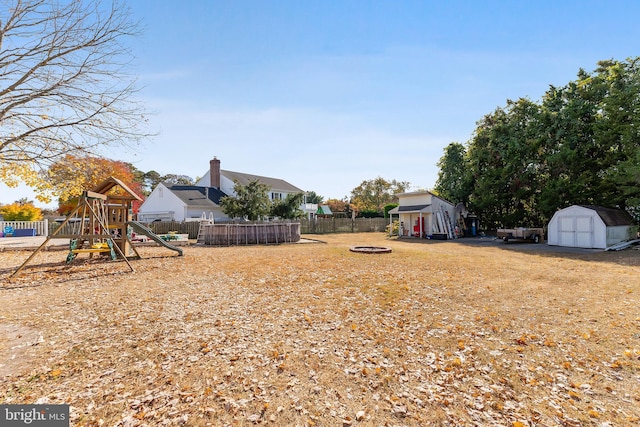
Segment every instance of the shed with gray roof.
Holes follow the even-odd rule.
[[[632,218],[626,211],[622,210],[590,205],[574,205],[558,211],[554,214],[548,225],[548,244],[556,246],[605,249],[610,246],[634,238],[637,230]]]

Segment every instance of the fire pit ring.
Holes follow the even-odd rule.
[[[350,248],[350,252],[363,253],[372,254],[391,253],[392,249],[388,247],[374,246],[354,246]]]

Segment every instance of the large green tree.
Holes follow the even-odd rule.
[[[488,227],[538,226],[546,223],[557,209],[573,204],[593,204],[638,211],[640,199],[640,58],[623,61],[601,61],[593,72],[579,71],[576,80],[560,87],[551,86],[539,104],[526,99],[511,101],[482,118],[466,148],[466,155],[459,145],[451,144],[438,164],[441,168],[436,188],[443,196],[468,201],[469,208],[479,215]]]
[[[247,185],[243,185],[236,180],[234,187],[235,196],[228,196],[224,197],[219,201],[223,212],[231,218],[243,218],[254,221],[269,215],[271,207],[271,202],[268,194],[270,187],[261,183],[257,180],[252,180]]]
[[[318,204],[322,204],[324,199],[323,196],[321,196],[317,194],[313,191],[308,191],[304,193],[304,198],[306,199],[306,203]]]
[[[556,208],[574,204],[593,204],[624,208],[636,205],[640,192],[640,184],[636,179],[634,184],[634,170],[639,166],[637,153],[640,148],[640,79],[639,58],[625,62],[608,60],[599,62],[596,70],[592,74],[580,69],[577,80],[559,88],[551,87],[545,96],[542,104],[546,133],[543,146],[544,156],[542,175],[545,184],[542,189],[539,209],[549,217]]]
[[[538,179],[540,134],[539,106],[525,98],[517,101],[509,101],[506,107],[498,109],[493,113],[484,117],[479,123],[468,151],[468,168],[462,175],[470,184],[469,204],[474,210],[482,213],[484,222],[496,226],[534,225],[540,219],[535,206],[540,184]]]
[[[282,219],[297,219],[304,216],[304,212],[300,208],[304,200],[304,193],[298,193],[296,194],[288,194],[285,199],[273,202],[271,209],[271,215]]]
[[[466,149],[464,145],[456,142],[452,142],[444,149],[444,153],[436,165],[439,167],[438,178],[434,187],[435,192],[445,199],[455,203],[461,202],[468,203],[468,199],[471,181],[468,167],[467,166]]]

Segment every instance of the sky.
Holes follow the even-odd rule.
[[[501,1],[251,0],[127,0],[133,19],[142,21],[143,35],[129,42],[134,55],[132,71],[138,75],[139,99],[150,112],[148,129],[156,135],[134,149],[115,149],[107,156],[132,163],[140,170],[200,177],[205,174],[213,157],[220,159],[222,169],[283,179],[306,191],[313,191],[326,199],[347,197],[361,182],[378,178],[410,182],[412,191],[434,188],[438,174],[437,163],[449,142],[468,143],[479,119],[518,97],[539,102],[550,85],[562,86],[576,79],[579,70],[593,71],[601,59],[623,60],[640,55],[640,2],[608,0]],[[27,188],[9,189],[0,183],[0,203],[10,203],[22,197],[35,198]]]

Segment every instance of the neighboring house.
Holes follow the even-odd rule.
[[[138,213],[138,220],[142,222],[151,222],[155,220],[170,221],[185,221],[199,219],[204,214],[208,219],[225,217],[220,207],[220,199],[226,195],[216,188],[208,187],[175,185],[171,186],[159,183],[142,205]]]
[[[615,244],[633,238],[637,230],[630,215],[626,211],[597,206],[585,205],[574,205],[555,212],[548,225],[548,244],[557,246],[604,249]]]
[[[313,220],[318,210],[318,204],[312,203],[303,203],[301,207],[301,209],[304,215],[308,220]]]
[[[272,201],[285,199],[288,194],[296,194],[304,191],[283,180],[279,179],[223,170],[220,169],[220,160],[215,158],[210,161],[210,170],[193,186],[167,186],[161,183],[157,186],[141,206],[138,215],[138,220],[142,222],[150,222],[157,219],[165,221],[184,221],[201,219],[203,215],[208,219],[228,219],[220,207],[220,199],[225,196],[235,196],[234,187],[236,181],[245,186],[250,182],[256,180],[270,187],[269,197]]]
[[[288,194],[296,194],[305,191],[281,179],[261,176],[225,170],[220,170],[220,160],[214,157],[210,162],[210,167],[208,172],[195,184],[198,186],[208,186],[220,189],[224,193],[228,195],[235,195],[234,188],[236,181],[244,186],[255,180],[270,187],[269,197],[272,201],[285,199]]]
[[[329,218],[333,217],[333,213],[328,205],[323,205],[308,203],[301,205],[301,209],[305,215],[309,220],[316,220],[319,218]]]
[[[398,206],[389,211],[390,219],[391,223],[396,215],[400,222],[400,236],[423,238],[447,238],[448,232],[447,230],[456,226],[456,210],[453,204],[427,191],[397,194],[398,200]]]

